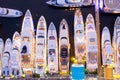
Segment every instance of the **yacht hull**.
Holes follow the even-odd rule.
[[[40,74],[42,76],[45,74],[46,70],[46,33],[47,27],[45,19],[43,16],[41,16],[38,22],[37,28],[36,41],[36,50],[35,59],[36,73]]]
[[[76,10],[74,18],[74,39],[75,53],[75,58],[77,59],[78,63],[82,63],[84,59],[85,53],[85,42],[84,29],[83,17],[81,12],[79,11],[81,10]]]
[[[86,61],[87,65],[87,69],[91,69],[89,70],[93,69],[97,69],[98,67],[97,61],[98,57],[98,47],[97,40],[97,36],[95,28],[94,18],[93,18],[92,14],[88,14],[87,18],[86,19],[86,53],[87,63]]]
[[[34,31],[33,20],[31,14],[29,10],[28,9],[23,20],[22,28],[21,33],[21,44],[20,48],[21,58],[21,65],[23,72],[29,75],[29,74],[32,75],[33,73],[34,59],[34,52],[35,44],[34,46],[35,42],[34,35]]]
[[[15,32],[13,36],[12,50],[12,54],[11,52],[10,56],[11,57],[10,61],[11,75],[18,76],[22,75],[21,74],[21,67],[20,62],[21,64],[20,59],[20,36],[18,32]]]
[[[103,65],[108,65],[112,64],[112,49],[111,42],[109,29],[106,27],[104,27],[102,33],[102,57]]]
[[[11,38],[8,38],[5,43],[4,54],[3,52],[2,63],[2,72],[3,76],[10,76],[11,75],[10,72],[10,57],[12,45],[12,43],[10,39]]]
[[[48,49],[47,47],[48,51],[48,69],[49,73],[58,73],[58,47],[57,38],[57,34],[56,30],[55,25],[51,22],[48,29]]]
[[[68,25],[65,19],[63,19],[60,24],[59,33],[59,69],[61,73],[63,73],[67,74],[69,71],[69,59],[70,53],[69,49],[70,47],[69,38],[69,34]]]

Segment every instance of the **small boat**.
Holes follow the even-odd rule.
[[[12,49],[12,53],[10,55],[10,65],[11,71],[11,75],[18,76],[22,75],[21,74],[21,70],[20,59],[20,36],[18,32],[16,31],[13,36],[13,40]]]
[[[58,47],[57,38],[57,34],[56,30],[55,25],[51,22],[48,29],[48,40],[47,38],[48,42],[47,46],[48,52],[48,69],[49,73],[58,73]]]
[[[112,49],[111,42],[109,29],[106,27],[104,27],[102,33],[102,57],[103,65],[108,65],[112,64]]]
[[[101,10],[102,10],[107,13],[120,13],[120,3],[119,5],[120,1],[120,0],[100,0],[100,6]]]
[[[91,0],[50,0],[46,2],[48,5],[59,7],[77,7],[86,6],[93,5],[93,1]]]
[[[21,11],[13,9],[5,8],[0,7],[0,17],[19,17],[23,15],[23,13]]]
[[[69,60],[70,54],[69,47],[70,49],[69,36],[69,32],[68,25],[65,19],[63,19],[60,24],[59,31],[59,69],[61,73],[67,74],[69,71]]]
[[[4,42],[2,38],[0,38],[0,77],[2,74],[1,75],[2,72],[2,59],[4,47]]]
[[[40,74],[42,76],[45,74],[46,70],[46,37],[47,33],[46,35],[47,31],[47,27],[45,18],[42,16],[41,16],[38,22],[37,28],[36,39],[36,50],[35,59],[36,73]]]
[[[8,38],[5,43],[4,54],[3,52],[2,61],[2,72],[3,76],[10,76],[11,75],[10,72],[10,56],[12,47],[12,43],[10,39],[11,38]]]
[[[116,35],[115,39],[116,37],[115,42],[116,53],[115,57],[116,61],[115,62],[115,69],[118,74],[120,74],[120,17],[117,17],[117,18],[114,25],[115,29],[115,37]]]
[[[98,67],[97,61],[98,57],[98,49],[97,36],[95,28],[94,18],[93,18],[92,14],[88,14],[87,18],[86,19],[86,54],[87,62],[86,60],[87,69],[92,70],[99,68]]]
[[[85,53],[85,42],[84,29],[83,17],[81,12],[78,8],[78,10],[76,10],[74,18],[74,39],[75,53],[75,58],[77,59],[78,63],[82,63],[84,59]]]
[[[29,10],[28,9],[24,17],[22,26],[21,35],[21,44],[20,48],[21,58],[21,65],[22,69],[25,74],[32,75],[33,73],[34,59],[34,50],[35,46],[34,43],[35,45],[34,33],[34,29],[32,16]]]

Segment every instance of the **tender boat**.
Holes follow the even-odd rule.
[[[41,16],[38,22],[37,28],[36,39],[36,50],[35,59],[36,73],[40,74],[42,76],[45,74],[46,70],[46,37],[47,33],[46,35],[47,29],[47,27],[45,18],[42,16]]]
[[[119,5],[120,1],[120,0],[100,0],[100,6],[101,10],[102,10],[107,13],[120,13],[120,3]]]
[[[93,5],[93,1],[91,0],[50,0],[46,2],[48,5],[59,7],[77,7],[86,6]]]
[[[19,17],[23,15],[23,13],[21,11],[13,9],[5,8],[0,7],[0,17]]]
[[[4,54],[3,52],[2,61],[2,72],[3,76],[10,76],[11,75],[10,72],[10,56],[12,47],[12,43],[10,39],[11,38],[8,38],[5,43]]]
[[[83,17],[81,12],[78,8],[78,10],[76,10],[74,18],[74,39],[75,53],[75,58],[77,59],[78,63],[82,63],[84,59],[85,53],[85,41],[84,28]]]
[[[47,47],[48,51],[48,69],[49,73],[58,73],[58,47],[57,38],[57,34],[56,30],[55,25],[51,22],[48,29],[48,37],[47,41],[48,41]]]
[[[87,69],[92,70],[99,68],[98,67],[97,61],[98,57],[98,49],[97,36],[95,28],[94,18],[93,18],[92,14],[88,14],[88,15],[86,19],[86,56],[87,60],[86,65],[87,65]]]
[[[4,47],[4,42],[2,38],[0,38],[0,77],[2,74],[1,75],[2,72],[2,59]]]
[[[69,32],[68,25],[65,19],[63,19],[60,24],[59,31],[59,69],[61,73],[67,74],[69,71],[69,60],[70,54],[69,47],[70,49],[69,36]]]
[[[20,48],[21,58],[21,66],[23,71],[22,72],[26,73],[24,74],[32,75],[33,73],[34,68],[33,70],[34,62],[34,50],[35,46],[34,43],[35,45],[34,32],[34,28],[32,16],[29,10],[28,9],[23,20],[22,28],[21,33],[21,44]]]
[[[117,18],[114,25],[115,29],[115,36],[114,34],[115,38],[115,47],[116,51],[115,58],[116,62],[115,60],[115,69],[118,74],[120,74],[120,17],[117,17]]]
[[[20,56],[20,36],[18,32],[16,31],[13,36],[12,50],[12,53],[10,55],[10,65],[11,71],[11,75],[18,76],[22,75],[21,74],[21,66],[20,62],[21,64],[20,59],[21,61]]]
[[[112,63],[112,48],[111,44],[110,33],[108,27],[104,27],[102,33],[102,45],[101,43],[102,47],[102,57],[103,65],[111,65]]]

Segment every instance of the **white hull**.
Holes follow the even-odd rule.
[[[111,42],[109,29],[106,27],[104,27],[102,33],[102,57],[103,65],[108,65],[112,64],[112,49]]]
[[[4,43],[2,38],[0,38],[0,75],[1,77],[2,69],[2,59],[4,46]]]
[[[1,8],[0,6],[0,17],[19,17],[23,15],[23,13],[21,11],[13,9],[5,8]]]
[[[43,16],[41,16],[38,22],[37,28],[36,39],[36,54],[35,59],[36,73],[40,74],[41,76],[44,75],[45,71],[46,73],[46,35],[47,27],[45,19]]]
[[[69,40],[69,34],[68,25],[65,19],[63,19],[60,24],[59,33],[59,66],[60,72],[65,73],[67,73],[69,70],[69,54],[70,56],[69,49],[70,45]]]
[[[115,50],[116,48],[115,58],[116,62],[115,60],[115,66],[116,72],[120,74],[120,53],[119,55],[120,51],[120,48],[119,50],[120,44],[120,17],[116,17],[118,18],[116,19],[114,27],[115,27],[115,33],[116,31],[115,36]]]
[[[18,32],[15,32],[13,36],[13,40],[12,49],[12,53],[10,55],[11,58],[10,59],[11,74],[17,76],[19,76],[21,72],[21,67],[20,62],[21,64],[20,59],[20,36]]]
[[[85,55],[85,43],[84,30],[84,26],[82,12],[81,14],[80,10],[76,10],[74,18],[74,39],[75,53],[75,58],[77,59],[78,63],[83,62],[83,58]]]
[[[58,73],[58,47],[57,38],[57,34],[56,30],[55,25],[51,22],[48,29],[48,49],[47,47],[48,51],[48,69],[49,73]]]
[[[59,7],[77,7],[86,6],[93,5],[93,4],[92,0],[50,0],[46,2],[48,5]]]
[[[21,44],[20,48],[21,56],[21,66],[23,70],[23,72],[25,72],[27,74],[32,74],[33,70],[34,60],[34,49],[35,47],[34,46],[35,42],[34,37],[34,31],[33,20],[31,14],[29,10],[27,10],[27,11],[24,18],[22,26],[21,35]]]
[[[11,40],[8,38],[5,43],[4,54],[3,52],[2,63],[2,74],[5,76],[10,76],[11,75],[10,72],[10,62],[9,64],[10,60],[10,56],[11,52],[12,44]]]
[[[86,19],[86,49],[87,63],[86,61],[87,65],[87,69],[97,69],[98,67],[97,63],[98,53],[97,37],[95,28],[94,19],[92,15],[93,14],[88,14],[87,18]]]

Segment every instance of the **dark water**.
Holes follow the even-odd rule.
[[[67,20],[69,27],[70,40],[71,46],[72,49],[71,48],[71,53],[73,53],[73,52],[72,48],[73,50],[74,45],[73,42],[74,28],[73,24],[74,26],[74,11],[76,10],[71,10],[68,8],[59,8],[48,6],[45,2],[49,0],[0,0],[0,7],[3,7],[16,9],[21,10],[25,15],[26,10],[29,9],[30,9],[31,12],[33,17],[34,23],[34,27],[36,30],[37,22],[38,20],[41,15],[43,15],[46,19],[47,24],[49,27],[50,22],[53,22],[55,24],[58,34],[59,32],[59,26],[60,22],[64,17]],[[19,31],[21,31],[21,27],[23,18],[23,16],[19,18],[0,18],[0,22],[2,25],[0,27],[0,37],[4,39],[4,42],[8,37],[12,39],[12,37],[15,31],[21,32]],[[115,20],[118,15],[120,15],[120,14],[115,15],[109,14],[105,14],[100,12],[100,30],[101,32],[104,26],[108,26],[110,30],[111,33],[113,33],[113,29]],[[84,22],[85,24],[86,15],[87,17],[88,13],[92,13],[94,17],[95,15],[94,9],[95,10],[94,6],[90,6],[92,7],[85,7],[81,8],[82,14],[83,14]]]

